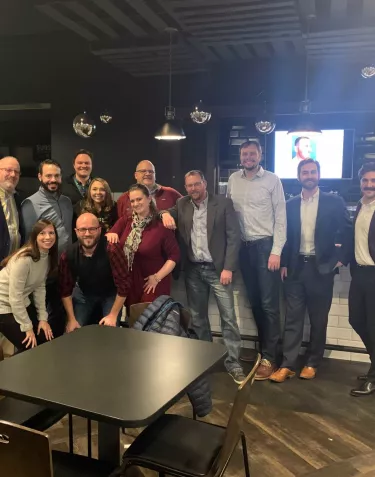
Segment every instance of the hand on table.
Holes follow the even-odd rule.
[[[116,316],[109,314],[101,319],[99,323],[99,325],[109,326],[114,327],[116,327],[117,323],[117,316]]]
[[[30,331],[26,331],[26,337],[22,342],[22,344],[26,343],[25,344],[26,349],[30,347],[33,348],[37,346],[37,343],[35,335],[33,330],[28,330]]]
[[[51,341],[54,338],[52,330],[48,322],[44,320],[40,320],[39,323],[37,333],[38,336],[40,334],[41,330],[43,330],[45,337],[47,341]]]
[[[69,333],[77,329],[81,328],[81,326],[76,319],[72,319],[74,320],[68,320],[67,324],[66,325],[66,333]]]

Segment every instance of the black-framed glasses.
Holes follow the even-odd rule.
[[[82,228],[78,228],[74,229],[80,234],[86,234],[84,233],[89,232],[89,234],[94,234],[97,230],[101,228],[100,226],[96,227]]]
[[[150,174],[155,174],[155,171],[153,170],[149,170],[143,169],[141,170],[136,170],[136,172],[143,174],[143,175],[147,173]]]

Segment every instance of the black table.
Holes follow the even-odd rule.
[[[118,464],[120,456],[119,427],[141,427],[149,424],[163,413],[184,394],[186,387],[209,370],[226,355],[226,350],[223,345],[176,337],[121,328],[101,327],[93,325],[78,330],[6,360],[0,363],[0,394],[12,396],[26,401],[45,404],[52,408],[62,409],[73,414],[98,421],[99,458]]]

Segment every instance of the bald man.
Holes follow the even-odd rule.
[[[174,189],[170,187],[162,186],[156,183],[156,174],[154,165],[149,160],[145,160],[138,163],[134,175],[136,182],[145,185],[149,190],[158,210],[165,210],[174,207],[177,201],[182,195]],[[126,216],[130,217],[132,213],[128,192],[125,192],[119,199],[117,204],[118,217]]]
[[[66,332],[71,332],[80,327],[95,323],[93,310],[100,305],[103,318],[98,323],[102,325],[115,326],[119,323],[121,311],[130,287],[130,278],[124,253],[120,245],[107,243],[107,239],[101,235],[101,228],[97,217],[90,213],[83,213],[77,220],[75,229],[78,241],[68,247],[67,251],[62,254],[59,265],[59,282],[62,301],[67,314]]]
[[[18,160],[14,157],[8,156],[0,160],[0,200],[1,204],[0,211],[0,261],[19,248],[23,241],[22,230],[23,228],[21,223],[20,212],[21,203],[16,192],[16,188],[18,184],[20,176],[20,166]]]

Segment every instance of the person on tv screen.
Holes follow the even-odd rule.
[[[298,159],[298,162],[308,159],[313,158],[311,157],[312,149],[311,140],[309,137],[305,136],[300,136],[302,137],[299,137],[295,140],[294,145],[295,154],[294,158]]]

